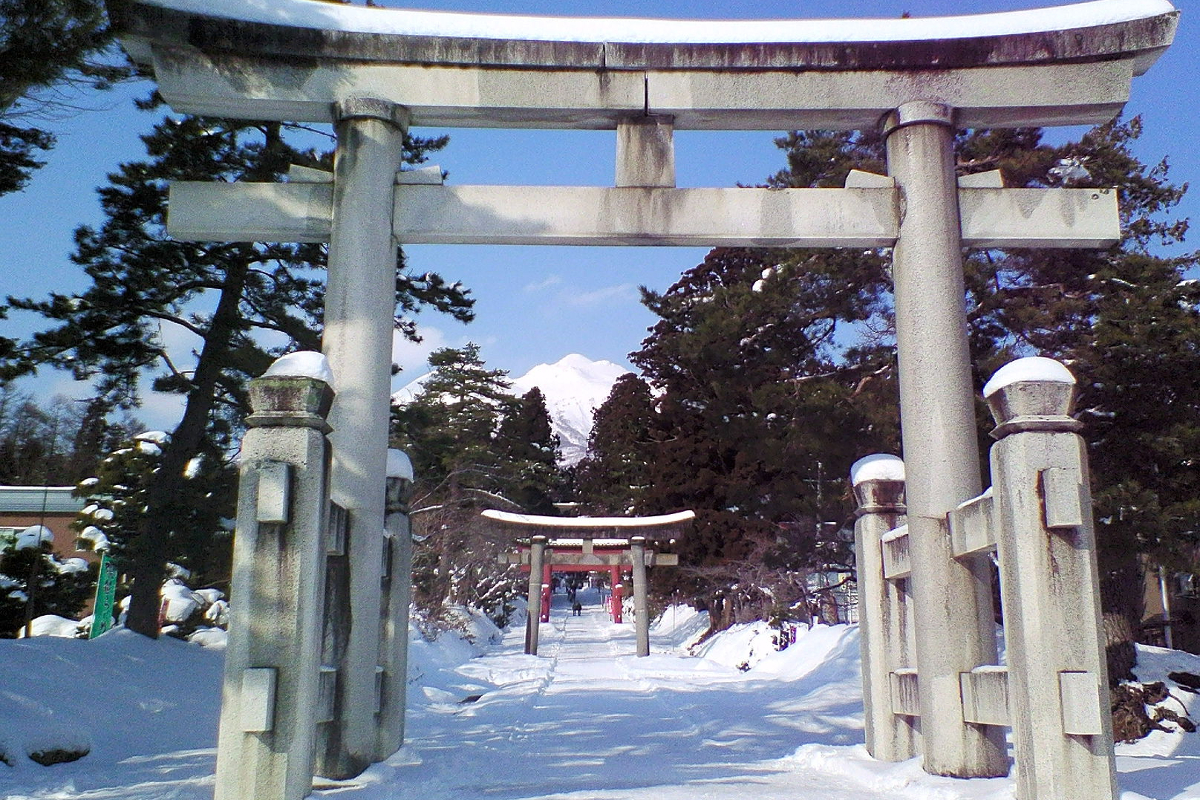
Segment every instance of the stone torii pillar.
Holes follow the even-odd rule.
[[[1003,728],[962,722],[959,674],[997,661],[992,607],[991,566],[986,556],[963,563],[952,558],[946,514],[982,491],[968,347],[960,219],[953,150],[954,110],[939,103],[917,101],[904,104],[885,120],[888,168],[904,198],[905,210],[893,256],[893,270],[901,410],[914,601],[920,610],[915,623],[920,674],[919,691],[922,720],[939,719],[938,726],[922,726],[924,768],[931,773],[963,778],[1004,776],[1009,772]]]
[[[646,565],[646,538],[642,536],[633,536],[630,540],[630,548],[632,564],[632,577],[634,597],[636,641],[636,654],[640,657],[649,656],[649,630]]]
[[[527,616],[525,654],[537,655],[539,632],[539,626],[541,618],[543,569],[545,550],[548,539],[545,535],[533,535],[530,540],[530,572],[528,588]]]
[[[352,98],[334,104],[337,138],[323,349],[338,380],[338,394],[330,415],[332,450],[331,499],[348,510],[349,604],[344,617],[350,625],[345,653],[337,666],[335,720],[322,729],[326,738],[319,750],[317,772],[329,778],[347,778],[358,774],[376,759],[378,706],[376,688],[380,632],[381,576],[380,555],[384,536],[388,422],[397,249],[392,233],[395,175],[400,166],[408,114],[400,105],[369,98]]]

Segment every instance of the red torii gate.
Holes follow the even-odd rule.
[[[678,534],[694,517],[694,511],[685,511],[667,515],[625,518],[575,517],[553,517],[519,514],[487,509],[481,514],[495,525],[514,532],[519,539],[517,552],[505,554],[503,562],[527,565],[530,572],[526,653],[537,655],[539,622],[549,621],[549,595],[551,576],[554,571],[608,571],[612,582],[612,613],[614,622],[621,622],[621,573],[627,569],[632,575],[638,657],[649,655],[649,644],[646,575],[647,566],[676,566],[679,558],[672,554],[660,554],[646,548],[647,538]]]

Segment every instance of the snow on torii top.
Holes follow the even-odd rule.
[[[568,532],[578,537],[596,539],[600,533],[615,532],[629,535],[674,529],[695,519],[695,513],[690,510],[663,515],[636,517],[559,517],[521,514],[489,509],[481,512],[482,517],[505,527],[526,532],[532,535]]]
[[[145,4],[221,18],[274,25],[350,32],[476,39],[573,42],[690,43],[883,42],[975,38],[1098,26],[1129,22],[1175,11],[1168,0],[1100,0],[1048,8],[973,15],[893,19],[756,19],[716,20],[541,16],[431,11],[330,4],[321,0],[149,0]]]

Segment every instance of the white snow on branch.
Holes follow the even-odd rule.
[[[26,528],[18,534],[15,545],[15,550],[37,549],[43,544],[52,544],[54,540],[54,536],[50,529],[42,525],[34,525]]]

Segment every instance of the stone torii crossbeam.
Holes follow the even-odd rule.
[[[665,515],[638,517],[556,517],[520,514],[488,509],[480,514],[495,526],[529,542],[527,562],[519,552],[515,563],[527,563],[530,571],[528,598],[526,653],[536,656],[544,592],[548,586],[548,579],[555,566],[619,571],[628,568],[632,576],[636,633],[636,654],[640,657],[649,656],[649,629],[646,568],[652,565],[676,565],[679,557],[646,550],[647,541],[676,536],[696,517],[691,510]],[[615,553],[595,553],[595,539],[621,542]],[[614,618],[619,620],[617,582],[613,581]],[[572,539],[571,544],[556,548],[554,543]]]
[[[225,0],[107,0],[113,27],[132,59],[152,70],[166,101],[178,112],[334,124],[338,142],[333,175],[299,171],[287,184],[175,185],[167,229],[177,238],[258,241],[329,241],[324,347],[337,381],[333,410],[331,495],[349,516],[349,618],[353,621],[337,676],[333,777],[347,777],[380,757],[374,700],[379,663],[380,567],[397,242],[531,243],[892,248],[908,516],[919,616],[915,631],[923,661],[918,689],[922,718],[925,770],[957,777],[1004,775],[1008,768],[1001,728],[962,720],[958,675],[996,660],[985,562],[951,558],[944,527],[947,513],[979,493],[978,451],[966,333],[962,247],[1106,247],[1120,239],[1115,194],[1101,189],[1004,189],[995,176],[957,180],[952,149],[955,128],[1082,125],[1106,122],[1123,109],[1132,84],[1171,43],[1179,14],[1167,0],[1098,0],[1059,8],[954,18],[793,21],[574,20],[423,12],[294,0],[252,4]],[[617,171],[613,188],[440,186],[440,176],[398,172],[404,132],[413,126],[614,129]],[[886,137],[888,176],[856,175],[844,189],[676,189],[673,130],[882,129]],[[303,796],[265,783],[255,789],[251,800]],[[250,797],[218,775],[218,798]],[[271,730],[245,734],[277,747]]]

